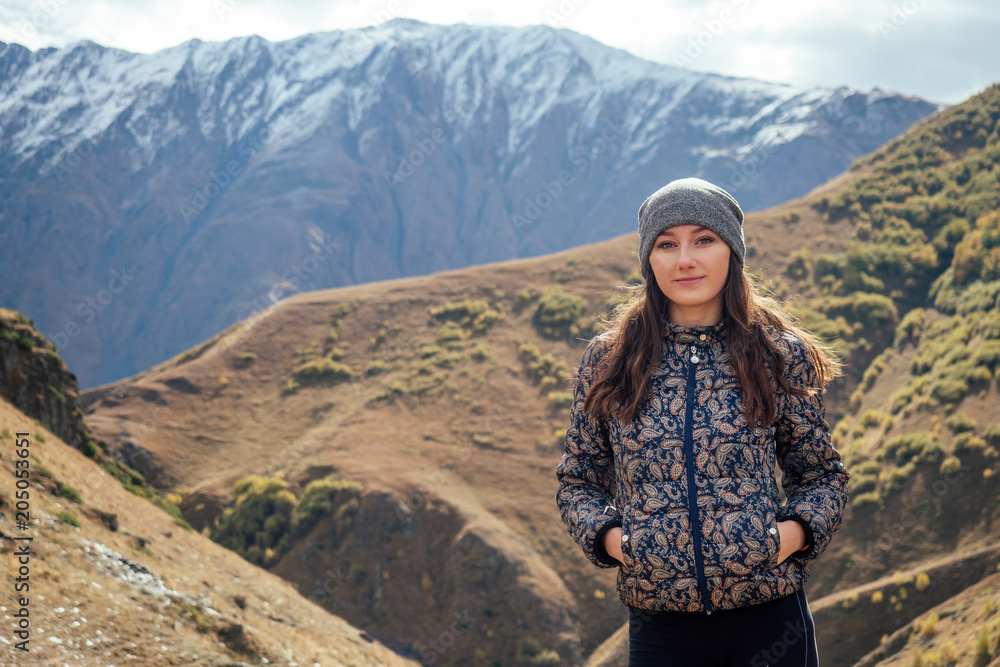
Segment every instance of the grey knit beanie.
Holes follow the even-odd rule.
[[[735,199],[723,189],[699,178],[684,178],[668,183],[647,198],[638,210],[640,246],[639,254],[642,277],[646,280],[649,270],[649,256],[655,241],[661,232],[670,227],[687,224],[699,224],[718,234],[730,247],[744,266],[746,248],[743,231],[743,213]]]

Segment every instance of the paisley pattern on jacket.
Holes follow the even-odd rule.
[[[799,397],[777,389],[778,419],[766,428],[746,423],[741,388],[727,351],[726,318],[713,326],[685,327],[666,322],[662,356],[636,419],[627,424],[615,419],[596,421],[581,411],[602,351],[600,335],[585,349],[578,372],[563,456],[557,467],[558,488],[556,500],[564,522],[589,559],[599,567],[619,567],[617,591],[624,604],[649,611],[711,611],[752,605],[794,593],[808,578],[807,566],[825,550],[841,523],[849,475],[831,441],[821,392]],[[793,386],[818,387],[816,371],[804,343],[790,332],[770,332],[786,360],[785,376]],[[812,528],[812,547],[778,562],[780,542],[776,524],[795,515]],[[623,564],[597,549],[595,539],[603,529],[621,524]],[[781,470],[786,503],[782,506],[774,473],[776,461]]]

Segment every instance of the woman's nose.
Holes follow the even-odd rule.
[[[691,251],[692,249],[690,245],[685,243],[686,244],[681,244],[680,248],[679,263],[687,265],[688,264],[693,264],[695,260]]]

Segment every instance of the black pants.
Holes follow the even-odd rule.
[[[813,619],[804,592],[800,589],[795,593],[772,601],[737,609],[716,611],[712,613],[664,612],[653,613],[629,607],[629,667],[819,667]]]

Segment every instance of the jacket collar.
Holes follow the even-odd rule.
[[[664,340],[677,344],[693,344],[700,347],[709,347],[715,344],[721,344],[728,335],[728,318],[724,313],[722,319],[714,325],[686,327],[665,320],[664,333]]]

